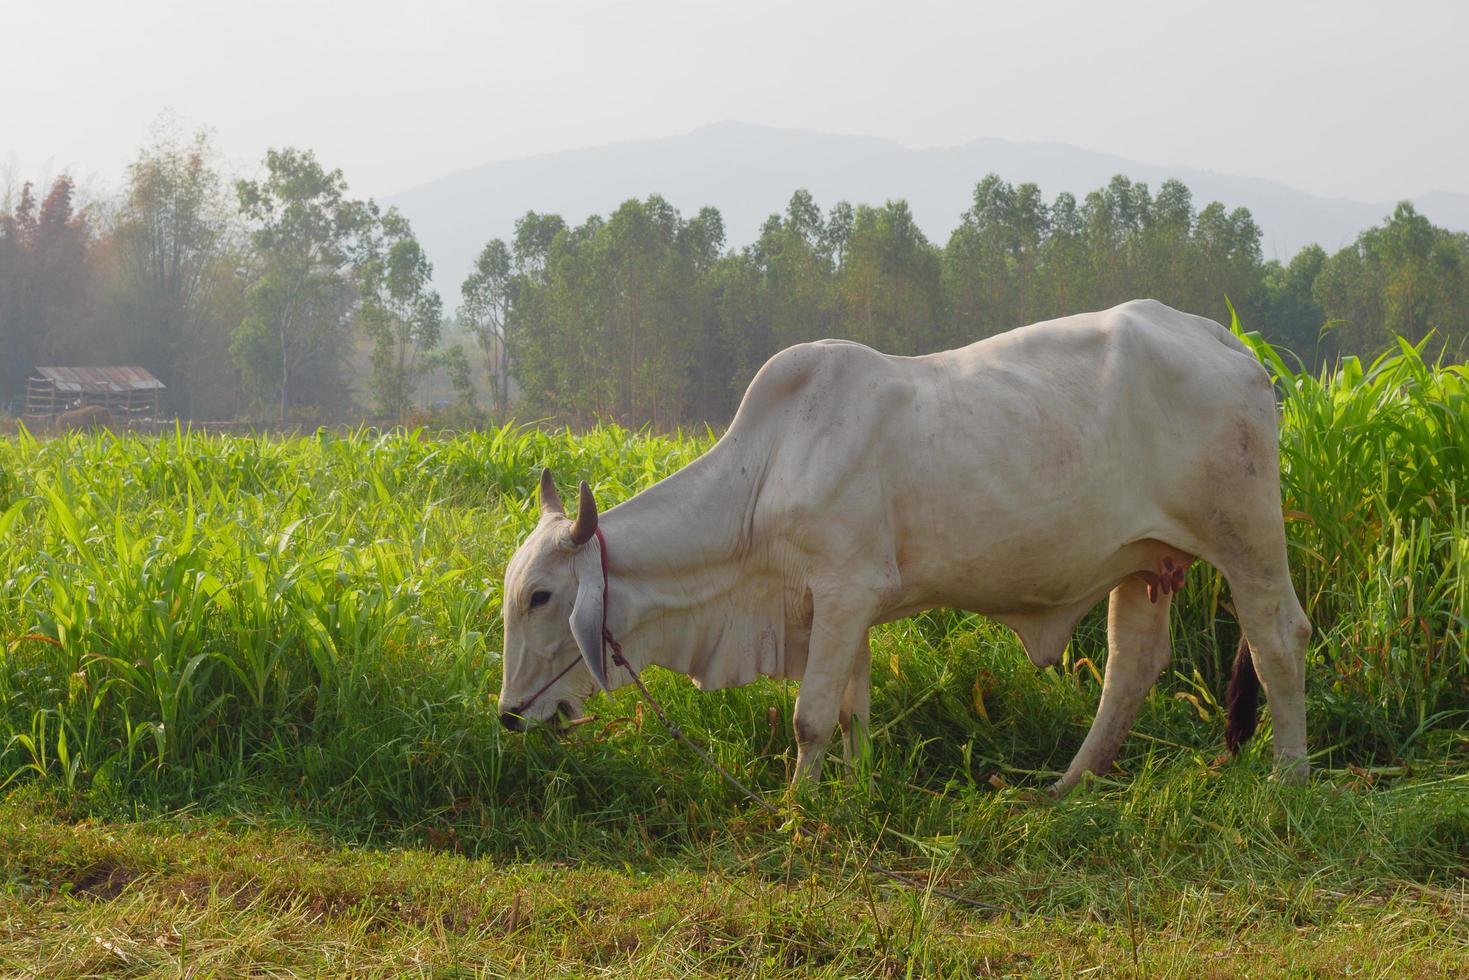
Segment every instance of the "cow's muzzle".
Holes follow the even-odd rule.
[[[501,711],[500,720],[505,729],[515,732],[526,732],[530,727],[543,725],[552,729],[555,733],[560,734],[591,719],[571,719],[574,712],[572,704],[564,699],[556,703],[556,709],[549,718],[543,720],[529,719],[515,711]]]

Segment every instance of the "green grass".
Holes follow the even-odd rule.
[[[793,761],[792,685],[772,683],[701,695],[683,679],[652,671],[654,693],[714,756],[780,806],[779,820],[750,805],[664,733],[628,691],[590,703],[599,720],[565,740],[505,735],[497,720],[500,579],[506,559],[535,520],[534,488],[541,465],[592,482],[607,507],[699,455],[713,435],[660,436],[603,426],[581,435],[510,427],[449,438],[403,433],[293,438],[78,436],[0,439],[0,852],[0,973],[121,973],[364,972],[475,963],[482,972],[792,975],[1030,973],[1330,973],[1350,964],[1369,974],[1468,972],[1463,879],[1469,864],[1469,667],[1464,614],[1469,578],[1469,374],[1426,364],[1411,347],[1323,379],[1297,375],[1262,345],[1284,391],[1283,480],[1296,584],[1318,629],[1307,680],[1314,783],[1296,788],[1268,782],[1268,735],[1234,762],[1222,762],[1220,694],[1237,635],[1220,576],[1196,567],[1176,607],[1174,665],[1149,699],[1115,773],[1056,805],[1030,793],[1066,764],[1084,735],[1099,694],[1106,642],[1100,612],[1083,622],[1061,665],[1037,672],[1009,632],[975,617],[941,610],[880,628],[874,637],[874,778],[793,800],[782,793]],[[861,869],[876,860],[1008,911],[998,916],[895,890]]]

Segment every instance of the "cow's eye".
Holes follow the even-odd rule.
[[[530,608],[533,609],[542,605],[549,601],[551,595],[549,591],[541,590],[533,592],[530,601]]]

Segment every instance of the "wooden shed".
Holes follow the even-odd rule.
[[[29,419],[50,419],[80,405],[96,405],[104,407],[117,419],[156,418],[161,415],[161,394],[165,386],[147,370],[140,367],[37,367],[27,382],[25,416]]]

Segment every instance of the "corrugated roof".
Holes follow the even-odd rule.
[[[36,372],[44,379],[51,382],[57,390],[70,393],[87,394],[122,393],[129,390],[138,391],[161,389],[166,387],[148,371],[140,367],[36,367]]]

